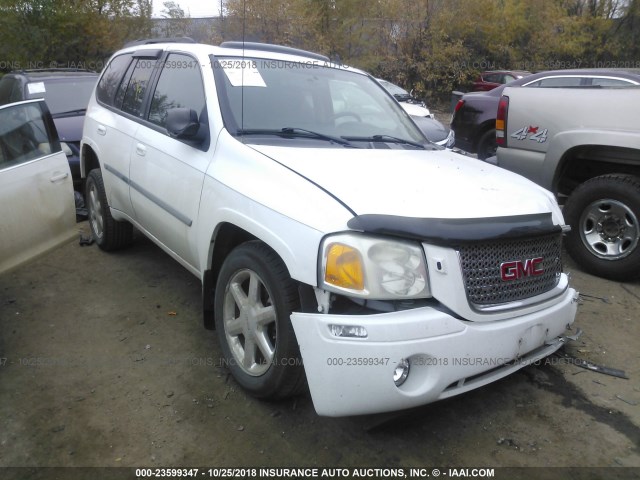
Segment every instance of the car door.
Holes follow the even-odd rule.
[[[131,185],[130,192],[136,220],[146,231],[156,238],[173,253],[192,266],[196,266],[196,252],[192,226],[197,217],[205,172],[211,159],[209,152],[209,126],[201,67],[194,57],[181,53],[170,53],[162,63],[163,67],[150,100],[146,121],[136,132],[130,167]],[[193,110],[200,124],[200,131],[196,139],[171,137],[166,130],[167,115],[170,110],[179,108]]]
[[[70,240],[77,235],[72,178],[66,156],[62,151],[51,116],[43,99],[10,104],[0,107],[0,274],[7,271]]]
[[[143,108],[146,89],[155,68],[156,58],[148,58],[134,53],[121,55],[113,58],[100,79],[96,89],[96,101],[106,108],[93,108],[90,102],[88,114],[85,118],[83,138],[88,142],[94,135],[105,138],[99,145],[92,143],[102,161],[103,175],[110,178],[105,182],[106,193],[110,207],[131,217],[134,215],[130,199],[129,163],[135,135],[144,112]]]

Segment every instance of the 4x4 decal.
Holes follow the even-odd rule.
[[[540,130],[539,126],[528,126],[519,129],[509,136],[517,140],[524,140],[528,138],[533,141],[540,143],[546,142],[548,135],[548,130],[546,129]]]

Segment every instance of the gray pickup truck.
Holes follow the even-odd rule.
[[[540,89],[506,88],[500,101],[496,123],[498,148],[496,161],[499,166],[523,175],[566,200],[563,211],[566,221],[572,228],[566,241],[567,250],[577,263],[590,273],[615,280],[630,280],[640,276],[640,88],[636,87],[599,89]]]

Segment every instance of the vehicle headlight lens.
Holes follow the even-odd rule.
[[[371,237],[360,234],[345,233],[327,237],[321,247],[321,285],[324,289],[364,298],[379,299],[397,299],[424,298],[430,296],[425,258],[422,248],[415,242]]]
[[[449,132],[446,141],[445,148],[451,149],[454,147],[455,143],[455,134],[453,130],[449,130]]]

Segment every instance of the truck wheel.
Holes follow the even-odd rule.
[[[305,385],[305,377],[298,346],[290,318],[291,312],[299,308],[299,298],[297,286],[288,273],[287,268],[274,251],[260,241],[250,241],[235,248],[225,260],[221,268],[215,293],[215,323],[224,359],[236,381],[254,397],[266,399],[276,399],[285,398],[301,392]]]
[[[567,251],[577,263],[590,273],[614,280],[629,280],[640,276],[640,179],[632,175],[611,174],[590,179],[579,186],[569,197],[564,208],[565,219],[573,228],[566,241]]]
[[[112,218],[108,205],[101,170],[99,169],[94,169],[89,172],[86,181],[86,202],[90,228],[93,238],[100,248],[106,251],[114,250],[130,244],[133,239],[133,228],[130,223],[117,221]]]
[[[497,151],[496,134],[495,129],[491,129],[483,134],[478,144],[477,155],[479,159],[484,160],[492,156],[495,156]]]

